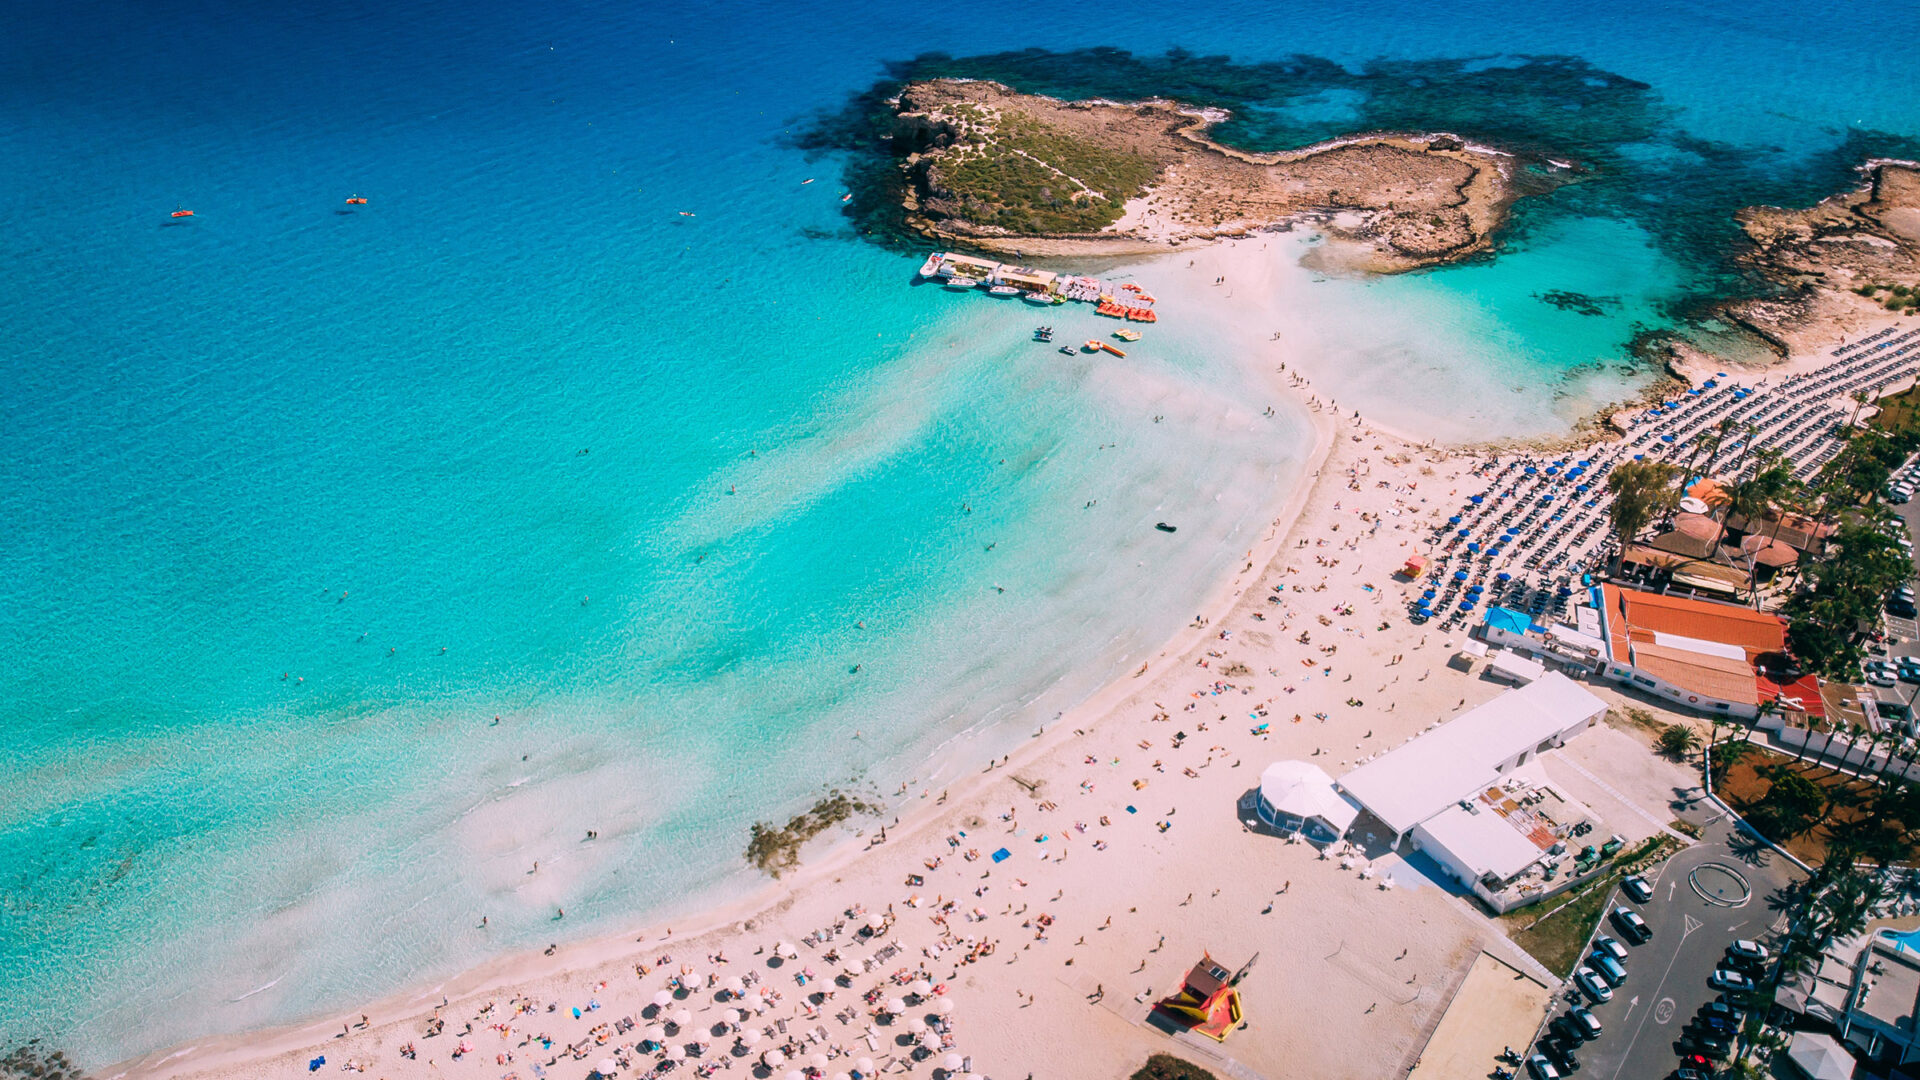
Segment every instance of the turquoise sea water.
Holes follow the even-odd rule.
[[[1067,359],[1025,339],[1038,318],[1021,307],[908,287],[922,252],[862,240],[841,210],[844,157],[807,150],[822,120],[911,56],[1171,45],[1244,64],[1314,54],[1297,81],[1258,80],[1218,61],[1183,60],[1189,86],[1224,95],[1223,72],[1247,95],[1240,136],[1253,145],[1416,115],[1566,149],[1607,167],[1524,213],[1496,260],[1388,281],[1289,281],[1317,347],[1314,378],[1366,412],[1464,427],[1430,388],[1496,387],[1514,404],[1488,414],[1518,434],[1550,430],[1632,382],[1619,349],[1728,277],[1715,224],[1687,207],[1815,195],[1920,133],[1916,72],[1896,51],[1860,41],[1847,8],[1717,3],[1684,10],[1268,5],[1161,13],[1127,25],[1063,6],[16,3],[0,13],[0,1040],[50,1034],[92,1063],[174,1042],[343,1009],[507,950],[612,930],[751,880],[740,870],[744,827],[802,807],[828,781],[875,787],[952,775],[1138,663],[1262,533],[1294,476],[1306,439],[1299,417],[1260,415],[1268,396],[1231,331],[1163,263],[1121,270],[1190,302],[1126,365]],[[1618,298],[1596,317],[1539,300],[1545,290]],[[1911,12],[1877,14],[1879,43],[1914,40]],[[1061,341],[1094,329],[1085,311],[1048,313]],[[1038,68],[1085,79],[1085,56],[1043,57]]]

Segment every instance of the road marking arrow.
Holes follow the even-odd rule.
[[[1676,887],[1678,882],[1670,880],[1668,883],[1669,885],[1669,902],[1673,899]]]
[[[1637,995],[1630,998],[1628,1004],[1626,1011],[1623,1015],[1623,1019],[1630,1014],[1633,1009],[1638,1004],[1639,998]]]
[[[1683,916],[1683,939],[1695,931],[1703,927],[1704,923],[1688,914]]]

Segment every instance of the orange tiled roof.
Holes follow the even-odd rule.
[[[1656,632],[1739,646],[1745,650],[1750,661],[1760,653],[1785,651],[1785,624],[1779,618],[1738,606],[1622,589],[1609,584],[1603,586],[1609,634],[1615,655],[1625,655],[1629,642],[1652,642]]]
[[[1632,663],[1634,667],[1687,692],[1722,701],[1752,705],[1759,703],[1755,672],[1747,662],[1649,643],[1635,642],[1632,647]]]

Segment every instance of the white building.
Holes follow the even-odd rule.
[[[1341,777],[1338,787],[1391,830],[1396,844],[1420,825],[1499,784],[1504,775],[1582,731],[1607,713],[1606,703],[1561,673],[1551,672],[1520,689],[1509,691],[1414,739]],[[1458,838],[1481,829],[1450,823],[1440,827],[1441,836],[1453,836],[1470,852],[1484,849]]]

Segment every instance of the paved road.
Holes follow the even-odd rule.
[[[1680,1059],[1674,1045],[1699,1007],[1716,997],[1706,978],[1720,962],[1727,944],[1737,938],[1764,938],[1778,928],[1781,918],[1781,890],[1802,874],[1796,866],[1756,840],[1735,834],[1727,821],[1714,820],[1712,807],[1703,801],[1681,815],[1707,826],[1703,841],[1678,853],[1660,869],[1653,901],[1639,906],[1616,893],[1615,901],[1640,911],[1654,934],[1650,942],[1630,949],[1627,980],[1610,1002],[1591,1007],[1605,1029],[1603,1035],[1580,1050],[1582,1080],[1658,1080],[1671,1074]],[[1742,901],[1739,878],[1744,878],[1751,893]],[[1693,886],[1695,881],[1719,902],[1710,902]],[[1621,939],[1605,919],[1601,931]]]

